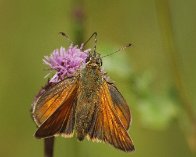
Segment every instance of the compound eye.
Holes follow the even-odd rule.
[[[102,67],[102,60],[100,58],[100,64]]]
[[[101,65],[102,67],[102,62],[101,58],[99,58],[96,60],[96,64]]]
[[[90,56],[88,56],[85,61],[85,63],[89,62],[90,60]]]

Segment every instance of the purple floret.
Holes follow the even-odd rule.
[[[58,82],[66,77],[70,77],[74,75],[78,69],[79,70],[85,63],[85,61],[90,51],[90,49],[86,50],[83,50],[83,44],[79,49],[77,45],[75,46],[74,46],[71,44],[68,49],[61,47],[59,51],[59,49],[54,50],[52,54],[49,56],[45,56],[43,60],[43,62],[49,66],[52,69],[56,71],[55,75],[51,78],[49,82],[54,82],[54,83]]]

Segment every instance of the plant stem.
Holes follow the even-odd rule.
[[[54,143],[54,139],[55,141],[54,135],[53,137],[45,138],[44,141],[44,157],[53,157]]]
[[[171,15],[169,5],[169,1],[167,0],[156,0],[157,12],[158,16],[158,20],[160,27],[163,39],[163,43],[166,48],[167,55],[169,60],[170,60],[170,65],[172,70],[174,81],[175,79],[175,84],[177,91],[178,92],[183,106],[191,123],[190,136],[192,140],[190,141],[196,141],[196,116],[194,112],[193,105],[190,101],[189,99],[190,99],[186,91],[186,86],[182,78],[182,75],[180,71],[179,66],[178,57],[179,55],[175,46],[174,41],[172,27]],[[196,142],[189,142],[191,148],[195,151],[196,149]]]
[[[187,113],[191,122],[194,123],[196,122],[195,115],[193,111],[192,105],[190,101],[189,100],[186,90],[184,82],[182,78],[181,73],[179,67],[179,63],[177,59],[179,55],[174,45],[174,41],[173,36],[172,27],[170,15],[170,11],[169,4],[168,0],[157,0],[157,8],[159,23],[161,30],[164,44],[167,49],[166,51],[169,59],[170,59],[170,64],[172,69],[173,77],[175,81],[175,85],[178,92],[180,96],[182,102]]]
[[[86,16],[85,15],[84,4],[83,0],[74,0],[72,4],[72,16],[71,18],[73,23],[72,25],[72,29],[74,34],[75,40],[74,40],[76,44],[82,44],[80,43],[84,42],[85,26],[85,20]]]

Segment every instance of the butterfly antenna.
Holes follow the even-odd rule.
[[[69,36],[63,32],[59,32],[59,34],[63,36],[68,42],[72,44],[73,42],[74,41],[70,40]]]
[[[86,42],[84,42],[83,46],[84,46],[94,37],[96,41],[97,33],[98,32],[94,32],[89,38]],[[95,45],[95,47],[96,47],[96,46]]]
[[[94,42],[94,47],[93,52],[93,56],[96,56],[96,51],[97,39],[97,33],[95,31]]]
[[[129,43],[128,44],[122,47],[114,52],[113,52],[102,57],[100,58],[103,58],[114,54],[118,52],[122,51],[127,48],[131,46],[133,44]]]

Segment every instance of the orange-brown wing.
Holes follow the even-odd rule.
[[[111,97],[109,88],[106,81],[105,80],[99,92],[100,94],[100,103],[97,107],[93,118],[93,123],[90,129],[89,128],[88,136],[91,140],[95,141],[98,140],[106,142],[114,146],[114,147],[127,152],[129,151],[133,151],[134,147],[133,143],[121,121],[118,115],[117,116],[118,112],[116,112],[115,106]]]
[[[129,108],[125,100],[121,94],[118,90],[114,85],[115,84],[108,83],[108,86],[112,100],[116,113],[122,123],[124,127],[128,130],[130,123],[131,117]]]
[[[32,115],[37,125],[39,126],[44,122],[56,111],[59,106],[61,106],[64,101],[70,97],[72,93],[77,87],[77,79],[74,77],[70,78],[68,78],[54,85],[47,87],[48,88],[43,90],[45,90],[42,94],[37,97],[32,106]]]
[[[43,92],[37,99],[34,103],[33,105],[33,109],[32,113],[33,117],[39,128],[35,134],[35,136],[39,138],[43,138],[55,135],[60,133],[65,135],[69,135],[73,132],[74,124],[74,114],[76,102],[76,98],[78,85],[77,80],[76,78],[68,78],[50,87]]]
[[[66,100],[63,103],[45,122],[39,127],[35,134],[35,137],[40,138],[44,138],[52,136],[61,134],[62,135],[65,137],[71,137],[73,134],[74,125],[75,121],[75,115],[74,117],[76,102],[76,90],[74,90],[70,97]]]

